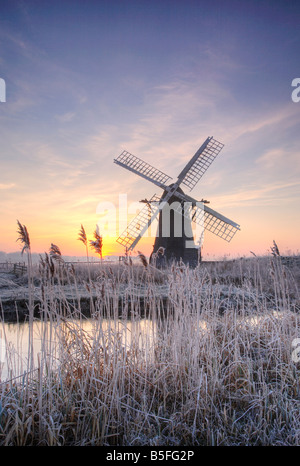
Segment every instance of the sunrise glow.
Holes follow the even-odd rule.
[[[274,239],[284,253],[298,253],[299,245],[300,157],[300,102],[292,98],[292,81],[299,76],[299,26],[294,3],[278,2],[223,2],[182,1],[147,2],[31,2],[9,2],[1,8],[0,31],[0,77],[5,84],[0,105],[1,161],[0,184],[0,251],[7,253],[21,250],[16,239],[17,219],[29,229],[33,252],[42,253],[54,242],[67,256],[85,256],[85,250],[77,236],[82,223],[90,240],[98,223],[103,237],[103,257],[124,255],[124,248],[116,242],[119,232],[109,230],[119,218],[119,197],[126,194],[129,205],[162,192],[156,186],[114,164],[113,160],[125,149],[174,178],[209,135],[226,145],[191,194],[198,199],[209,199],[211,208],[241,224],[241,229],[229,244],[205,232],[203,258],[234,257],[267,254]],[[102,227],[98,204],[112,203],[115,210],[107,220],[107,227]],[[140,250],[149,255],[152,251],[154,237],[144,237],[132,254]]]

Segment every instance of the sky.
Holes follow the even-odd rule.
[[[299,253],[300,207],[300,102],[292,100],[292,81],[300,76],[300,5],[298,1],[264,1],[141,0],[77,1],[1,0],[0,29],[0,77],[5,83],[5,101],[0,102],[0,251],[11,252],[21,249],[17,240],[17,219],[28,228],[33,253],[48,251],[51,243],[58,245],[64,255],[85,255],[85,250],[77,235],[82,223],[90,240],[98,223],[103,237],[103,255],[118,255],[124,252],[111,230],[114,220],[111,216],[118,218],[119,195],[126,195],[131,217],[138,200],[161,194],[156,186],[114,164],[114,160],[124,149],[175,178],[209,135],[226,145],[191,193],[196,199],[207,198],[212,208],[239,224],[242,230],[228,243],[208,232],[204,237],[203,258],[239,257],[269,253],[274,239],[282,253]],[[147,255],[151,252],[154,238],[143,238],[136,247]],[[104,204],[115,206],[104,216],[100,211]]]

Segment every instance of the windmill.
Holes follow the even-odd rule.
[[[151,182],[163,190],[163,194],[158,197],[155,193],[151,199],[142,201],[145,205],[138,214],[129,224],[126,229],[117,240],[128,251],[132,251],[155,219],[159,216],[158,228],[153,250],[154,254],[160,247],[164,248],[166,260],[180,260],[191,265],[196,265],[198,261],[198,249],[194,243],[191,222],[195,222],[204,229],[213,233],[227,242],[231,241],[235,233],[240,230],[240,226],[236,223],[208,207],[208,201],[204,200],[199,201],[184,193],[180,186],[183,185],[191,191],[199,181],[225,145],[212,138],[208,137],[178,176],[177,180],[170,184],[172,178],[127,151],[123,151],[118,158],[114,159],[115,163]]]

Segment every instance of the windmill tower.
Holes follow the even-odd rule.
[[[163,190],[163,194],[159,197],[154,194],[150,200],[143,200],[145,205],[138,214],[129,224],[126,230],[118,237],[117,242],[123,245],[128,251],[133,250],[155,219],[159,216],[158,228],[153,250],[154,254],[162,246],[165,250],[165,257],[167,261],[180,260],[193,266],[198,263],[198,249],[194,243],[191,222],[194,222],[206,230],[229,242],[240,228],[238,224],[220,214],[207,206],[208,202],[204,200],[198,201],[183,192],[179,185],[183,185],[191,191],[195,186],[220,152],[224,145],[209,136],[177,177],[177,180],[170,185],[171,177],[126,151],[122,152],[114,162],[119,165],[151,182]]]

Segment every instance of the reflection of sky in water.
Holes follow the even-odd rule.
[[[65,353],[65,349],[62,345],[64,340],[60,337],[62,330],[68,328],[68,334],[73,341],[73,345],[68,348],[75,352],[80,349],[87,340],[96,348],[105,347],[107,354],[112,354],[117,351],[134,351],[139,350],[139,357],[152,358],[155,345],[160,342],[165,342],[166,346],[169,338],[176,338],[176,329],[180,331],[175,322],[173,330],[162,322],[158,328],[156,321],[148,319],[132,320],[94,319],[74,320],[67,321],[67,325],[55,321],[44,323],[40,321],[35,321],[33,327],[33,341],[34,367],[38,366],[38,361],[47,361],[47,365],[53,369],[57,366],[58,361],[61,361]],[[6,380],[22,375],[27,371],[29,328],[28,323],[12,324],[2,323],[0,327],[0,380]],[[237,324],[245,329],[283,318],[286,314],[274,311],[265,315],[259,316],[252,315],[237,317]],[[212,321],[196,318],[192,326],[195,332],[193,337],[201,338],[202,332],[210,333]]]
[[[76,348],[80,345],[79,341],[82,335],[87,338],[93,343],[99,346],[106,344],[111,351],[115,345],[118,344],[128,351],[135,348],[142,350],[149,356],[153,350],[153,343],[156,333],[156,325],[153,321],[144,319],[135,321],[109,320],[102,319],[98,321],[90,319],[86,319],[81,321],[74,320],[68,322],[72,335],[78,338]],[[26,323],[12,324],[2,323],[0,329],[0,380],[5,380],[22,375],[27,371],[29,331],[29,325]],[[33,342],[34,366],[36,367],[39,360],[46,358],[50,363],[50,356],[54,368],[63,350],[62,345],[62,339],[58,338],[64,324],[59,322],[45,323],[36,320],[33,325]]]

